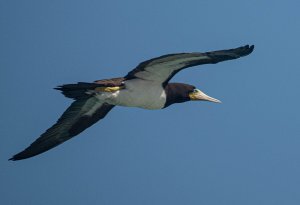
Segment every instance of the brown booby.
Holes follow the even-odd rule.
[[[20,160],[32,157],[53,148],[54,147],[77,135],[101,119],[115,106],[137,107],[145,109],[163,109],[175,103],[180,103],[188,101],[207,101],[219,103],[220,101],[207,95],[192,85],[180,83],[169,83],[170,79],[178,72],[186,68],[203,64],[214,64],[223,61],[235,59],[248,55],[253,51],[254,46],[248,45],[232,49],[200,53],[201,52],[170,54],[151,59],[141,63],[124,77],[104,80],[98,80],[91,83],[80,82],[75,84],[67,84],[54,88],[60,91],[67,97],[75,100],[67,110],[62,115],[55,124],[51,127],[36,140],[31,145],[21,152],[13,156],[10,160]]]

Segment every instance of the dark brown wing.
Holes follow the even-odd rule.
[[[100,102],[99,100],[94,97],[88,97],[90,98],[80,99],[72,103],[70,107],[66,110],[56,123],[43,134],[27,148],[23,151],[13,156],[10,160],[19,160],[29,158],[44,152],[64,142],[77,135],[95,123],[99,120],[105,117],[106,115],[114,106],[109,104]]]
[[[249,55],[253,51],[254,47],[253,45],[251,46],[247,45],[238,48],[226,50],[222,50],[203,53],[187,53],[171,54],[148,60],[139,64],[136,68],[129,72],[125,78],[128,79],[139,78],[147,80],[155,81],[158,83],[167,84],[168,82],[176,73],[185,68],[199,65],[204,64],[214,64],[223,61],[235,59],[244,56]]]

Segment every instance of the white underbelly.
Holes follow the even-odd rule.
[[[125,81],[125,89],[120,90],[113,93],[106,93],[106,97],[102,96],[101,99],[105,98],[105,102],[115,105],[131,107],[137,107],[147,109],[162,109],[166,102],[166,94],[163,88],[160,84],[154,83],[151,81],[146,81],[138,79],[132,79],[134,80]]]

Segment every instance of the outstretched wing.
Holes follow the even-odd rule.
[[[109,104],[100,102],[99,100],[94,97],[88,97],[90,98],[80,99],[72,103],[70,107],[66,110],[56,123],[43,134],[27,148],[23,151],[13,156],[10,160],[19,160],[29,158],[44,152],[64,142],[77,135],[92,125],[99,120],[105,117],[106,115],[114,106]]]
[[[214,64],[223,61],[235,59],[250,54],[254,48],[253,44],[252,46],[247,45],[237,48],[233,49],[216,51],[201,53],[186,53],[172,54],[166,55],[143,62],[134,69],[127,74],[126,79],[140,78],[141,79],[155,81],[162,84],[166,85],[168,82],[176,73],[185,68],[199,65],[204,64]]]

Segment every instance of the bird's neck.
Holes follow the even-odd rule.
[[[176,83],[170,83],[165,86],[166,98],[166,102],[164,108],[165,108],[175,103],[182,103],[190,100],[184,89],[185,88],[181,86],[184,84]]]

